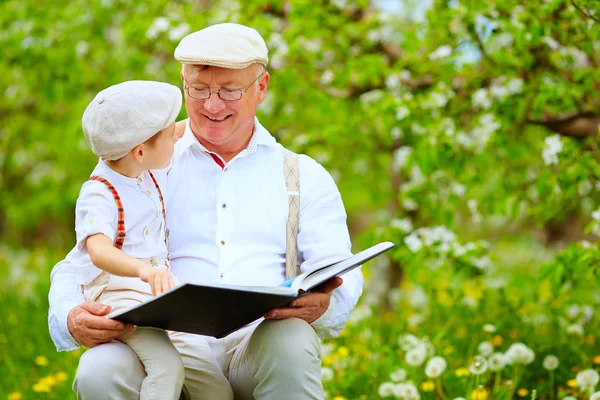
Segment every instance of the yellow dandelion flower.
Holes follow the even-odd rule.
[[[597,355],[593,357],[592,362],[595,364],[599,364],[600,366],[600,355]]]
[[[462,288],[463,292],[466,296],[470,297],[477,301],[483,298],[483,289],[481,286],[471,283],[468,282],[463,284],[461,288]]]
[[[453,346],[449,345],[448,346],[444,348],[443,353],[444,355],[448,355],[453,353],[455,349],[454,348]]]
[[[385,312],[383,316],[384,321],[387,322],[392,322],[395,318],[395,313],[393,312]]]
[[[47,393],[51,391],[51,388],[48,386],[40,382],[38,382],[32,386],[33,391],[37,393]]]
[[[592,335],[587,335],[585,339],[585,344],[592,345],[596,344],[595,343],[595,337]]]
[[[481,387],[476,389],[471,393],[471,399],[474,400],[487,400],[488,396],[488,391]]]
[[[9,394],[8,399],[11,400],[21,400],[22,398],[22,396],[20,392],[13,392]]]
[[[456,370],[455,373],[457,377],[465,377],[470,375],[470,372],[468,368],[460,368]]]
[[[526,397],[529,393],[529,391],[525,388],[521,388],[517,390],[517,395],[521,397]]]
[[[61,371],[56,374],[55,377],[58,382],[63,382],[67,380],[68,378],[68,377],[67,373]]]
[[[567,381],[567,386],[571,387],[572,388],[576,388],[578,385],[577,380],[575,379],[571,379]]]
[[[435,383],[431,381],[426,381],[421,384],[421,388],[422,388],[424,392],[432,392],[435,388]]]
[[[495,335],[492,339],[492,344],[494,347],[498,347],[502,345],[503,341],[503,340],[502,336],[498,335]]]
[[[47,366],[49,363],[49,361],[47,357],[43,356],[37,356],[35,359],[35,364],[39,366]]]
[[[51,387],[57,384],[57,381],[55,377],[51,375],[45,377],[40,379],[39,383],[41,383],[47,386]]]
[[[334,400],[348,400],[343,396],[337,396],[332,399]]]
[[[445,290],[441,290],[436,293],[436,302],[441,305],[447,307],[451,307],[454,303],[454,301],[450,294]]]
[[[349,351],[347,347],[343,346],[342,346],[338,348],[337,353],[340,357],[346,357],[349,355]]]
[[[330,356],[325,357],[323,360],[323,365],[328,366],[332,365],[334,360],[333,356],[330,355]]]

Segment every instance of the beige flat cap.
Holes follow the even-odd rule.
[[[127,81],[100,91],[86,109],[82,118],[82,126],[85,138],[94,154],[107,160],[116,160],[124,156],[132,149],[150,138],[173,123],[180,112],[182,101],[182,95],[179,88],[168,83],[149,81]]]
[[[266,67],[268,62],[268,51],[265,41],[256,30],[243,25],[231,23],[224,23],[211,26],[190,34],[183,38],[175,50],[174,58],[183,64],[207,65],[231,69],[243,69],[255,63],[260,63]]]

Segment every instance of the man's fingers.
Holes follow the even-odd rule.
[[[322,284],[315,290],[312,291],[314,292],[330,293],[334,291],[333,290],[342,285],[343,281],[341,277],[336,276],[330,279]]]
[[[112,307],[96,302],[94,302],[89,300],[80,304],[79,307],[87,311],[92,314],[97,316],[101,316],[105,315],[109,313]]]
[[[120,331],[125,330],[125,325],[121,322],[107,318],[103,317],[89,317],[82,321],[84,326],[89,329],[101,330]]]

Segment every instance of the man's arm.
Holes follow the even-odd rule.
[[[85,301],[75,278],[75,267],[71,261],[69,253],[66,259],[56,264],[51,273],[51,283],[49,295],[50,306],[48,319],[50,334],[58,351],[70,351],[79,348],[80,344],[90,347],[110,341],[114,338],[132,330],[132,325],[125,326],[121,323],[104,317],[110,312],[110,307],[102,304],[89,301]]]
[[[298,249],[304,261],[301,266],[303,272],[347,258],[351,256],[351,245],[346,220],[346,215],[341,196],[331,176],[315,161],[305,156],[300,156],[300,177],[301,205],[298,241]],[[344,327],[362,292],[363,282],[362,272],[357,268],[344,275],[343,279],[338,277],[330,280],[312,293],[294,301],[289,306],[272,310],[264,316],[267,318],[282,318],[297,317],[310,322],[320,337],[336,337]]]

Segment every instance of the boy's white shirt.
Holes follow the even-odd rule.
[[[221,169],[193,135],[188,124],[184,136],[177,142],[172,168],[155,172],[162,189],[167,172],[169,179],[163,190],[167,204],[167,223],[170,229],[171,256],[172,273],[182,281],[208,281],[247,285],[276,285],[284,281],[286,240],[287,198],[283,168],[283,148],[256,119],[254,135],[247,148]],[[300,154],[299,158],[301,211],[300,230],[298,238],[299,258],[303,272],[319,266],[338,261],[351,255],[351,245],[346,222],[346,215],[339,192],[332,178],[323,167],[309,157]],[[72,256],[75,249],[54,267],[51,276],[49,323],[51,335],[59,351],[72,350],[80,347],[67,330],[67,317],[69,311],[83,301],[82,294],[73,290],[73,275]],[[363,276],[358,268],[344,275],[344,284],[333,292],[329,308],[322,316],[311,324],[320,337],[335,337],[341,332],[362,292]],[[189,199],[203,203],[196,207],[185,206]]]
[[[168,254],[165,242],[164,218],[162,212],[162,206],[157,189],[148,172],[144,171],[138,178],[131,178],[120,174],[110,168],[104,161],[100,160],[91,175],[100,176],[112,184],[118,193],[124,208],[124,217],[126,237],[121,251],[135,258],[166,258]],[[91,235],[100,233],[105,235],[114,241],[117,230],[118,215],[116,202],[112,193],[103,183],[96,181],[88,181],[83,184],[77,201],[75,225],[77,243],[76,247],[70,254],[70,260],[76,265],[76,277],[78,285],[87,285],[103,271],[92,264],[84,241]],[[163,174],[156,174],[155,176],[163,192],[166,187]]]

